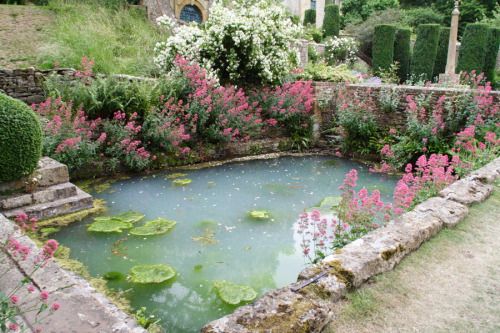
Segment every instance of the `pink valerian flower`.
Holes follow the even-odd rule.
[[[33,293],[35,291],[35,287],[31,284],[29,285],[28,285],[27,289],[29,293]]]
[[[97,141],[102,144],[103,143],[106,141],[107,137],[107,133],[103,132],[102,132],[98,138]]]
[[[60,304],[58,303],[53,303],[51,306],[51,311],[55,311],[59,310],[60,306]]]
[[[49,293],[46,291],[41,291],[40,294],[40,299],[43,301],[47,301],[49,297]]]
[[[11,303],[16,304],[19,302],[19,297],[17,295],[14,295],[10,296],[10,299]]]
[[[85,56],[81,58],[81,62],[82,70],[77,70],[74,74],[75,77],[82,79],[83,82],[88,83],[89,83],[93,75],[93,71],[94,61]]]
[[[31,251],[30,247],[26,245],[24,245],[18,240],[10,236],[7,242],[6,249],[10,252],[12,256],[18,258],[22,260],[26,260]]]
[[[386,144],[386,146],[385,144],[381,150],[381,156],[389,158],[394,157],[394,153],[391,148],[390,145]]]
[[[382,161],[380,165],[381,166],[377,166],[369,168],[369,171],[375,173],[389,173],[394,171],[393,167],[391,167],[391,165],[384,161]]]
[[[113,119],[116,120],[124,120],[126,119],[126,115],[125,112],[120,111],[116,111],[113,116]]]
[[[394,128],[390,128],[389,133],[391,135],[396,135],[397,134],[397,130]]]
[[[82,140],[82,138],[80,137],[75,137],[73,138],[69,138],[60,143],[57,147],[55,151],[57,153],[61,153],[67,149],[71,149],[76,147]]]
[[[17,331],[21,328],[20,327],[17,323],[9,323],[8,327],[10,331],[16,332]]]
[[[497,139],[496,133],[488,131],[487,133],[486,131],[485,138],[484,136],[485,141],[494,145],[499,145],[500,143],[500,139]]]

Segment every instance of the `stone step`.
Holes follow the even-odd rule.
[[[16,195],[9,197],[0,198],[0,210],[6,210],[21,209],[21,207],[32,205],[45,203],[71,197],[77,195],[77,190],[76,186],[68,182],[68,183],[59,184],[39,189],[32,193],[24,193]]]
[[[31,205],[15,209],[4,211],[3,214],[8,218],[14,218],[21,211],[31,217],[35,217],[40,220],[54,217],[75,212],[80,210],[92,208],[93,204],[92,196],[77,188],[76,187],[77,194],[68,198],[59,199],[53,202],[44,203]]]
[[[0,193],[5,192],[9,192],[18,190],[22,190],[26,187],[26,183],[31,182],[36,177],[36,183],[38,187],[46,187],[69,182],[69,174],[67,166],[58,162],[48,157],[42,157],[38,163],[38,167],[30,176],[20,180],[4,183],[0,183]]]

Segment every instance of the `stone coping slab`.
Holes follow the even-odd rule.
[[[320,332],[332,317],[332,304],[346,294],[349,289],[357,288],[373,276],[391,270],[407,255],[436,234],[444,227],[454,227],[468,215],[468,206],[486,200],[493,190],[492,183],[500,178],[500,157],[485,166],[473,172],[469,176],[457,181],[441,191],[439,197],[433,197],[416,206],[413,210],[402,215],[399,219],[371,232],[327,257],[321,262],[305,269],[299,274],[298,282],[283,288],[269,292],[253,303],[239,308],[233,313],[209,323],[201,329],[203,333],[261,332],[270,333],[305,332]]]
[[[5,243],[10,236],[14,237],[24,245],[32,249],[27,260],[18,260],[0,249],[0,266],[3,270],[8,269],[8,273],[0,278],[0,289],[4,292],[10,292],[19,282],[23,278],[29,275],[33,281],[33,285],[40,291],[44,290],[50,293],[49,303],[58,302],[61,306],[59,310],[38,324],[32,314],[27,314],[23,319],[31,330],[42,328],[43,332],[72,333],[92,332],[107,333],[146,333],[145,329],[137,325],[134,319],[119,309],[103,295],[95,290],[86,280],[60,267],[55,260],[51,260],[43,267],[33,273],[33,261],[41,251],[29,237],[23,234],[15,224],[0,214],[0,242]],[[19,290],[21,299],[29,299],[27,291]]]

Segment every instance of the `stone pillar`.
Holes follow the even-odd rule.
[[[447,62],[446,66],[445,73],[440,75],[440,81],[443,82],[454,83],[458,83],[460,77],[456,74],[457,50],[457,44],[458,28],[460,11],[459,10],[459,2],[455,0],[455,6],[452,13],[451,26],[447,58]]]
[[[325,0],[317,0],[316,5],[316,27],[320,29],[322,29],[325,12]]]

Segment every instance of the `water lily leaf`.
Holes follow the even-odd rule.
[[[214,281],[213,285],[217,295],[224,302],[229,304],[236,305],[242,302],[247,302],[251,301],[255,299],[257,295],[256,291],[252,288],[248,286],[234,284],[234,283],[223,280]]]
[[[93,223],[89,225],[87,230],[93,232],[111,233],[115,232],[120,233],[124,230],[129,229],[133,227],[132,223],[122,221],[122,220],[111,217],[97,217]]]
[[[146,216],[145,215],[139,212],[132,211],[128,211],[126,212],[125,212],[115,216],[113,216],[113,218],[122,220],[124,222],[133,223],[131,224],[138,222],[144,218]]]
[[[169,231],[176,225],[176,221],[168,220],[163,218],[159,218],[154,220],[146,222],[145,225],[133,228],[130,232],[130,234],[138,236],[148,236],[165,234]]]
[[[184,179],[175,179],[173,182],[174,185],[177,186],[185,186],[191,183],[192,181],[193,180],[186,178],[182,178]]]
[[[204,245],[214,245],[218,243],[219,241],[215,238],[215,234],[213,230],[209,228],[205,229],[205,230],[203,235],[196,237],[192,237],[192,240],[200,243]]]
[[[248,213],[249,215],[252,219],[261,220],[266,220],[271,218],[270,212],[269,212],[265,210],[253,210]]]
[[[130,278],[132,282],[137,283],[145,284],[154,283],[161,283],[173,278],[176,274],[175,270],[171,266],[164,264],[157,264],[155,265],[140,265],[132,267],[130,271]]]
[[[320,202],[319,207],[322,208],[327,208],[338,207],[340,204],[342,200],[342,197],[338,196],[329,196],[327,197],[326,197]]]
[[[185,177],[188,174],[182,173],[174,173],[170,174],[166,176],[165,175],[165,179],[171,180],[173,179]]]

